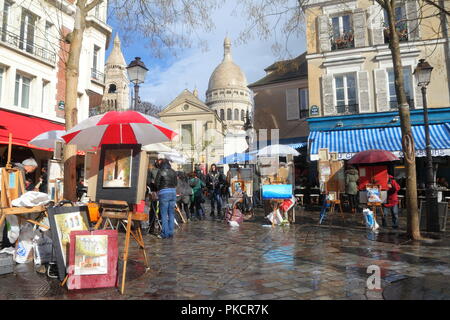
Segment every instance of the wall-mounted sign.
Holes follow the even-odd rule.
[[[65,102],[63,101],[59,101],[58,106],[58,107],[60,110],[64,110],[65,106]]]
[[[312,106],[311,106],[310,110],[310,114],[311,116],[315,116],[319,115],[319,107],[315,105],[314,105]]]

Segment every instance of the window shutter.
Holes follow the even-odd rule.
[[[415,96],[414,107],[417,108],[423,108],[423,100],[422,95],[421,88],[416,85],[415,86],[414,88],[415,92]],[[416,84],[416,80],[414,80],[414,84]]]
[[[336,109],[334,103],[333,77],[333,75],[324,75],[322,78],[322,87],[323,109],[323,114],[326,115],[335,115],[336,113]]]
[[[355,47],[362,47],[366,46],[366,13],[364,9],[356,9],[353,14],[353,23],[354,41]]]
[[[419,35],[418,8],[417,1],[415,0],[409,0],[405,1],[405,8],[407,20],[408,36],[408,40],[412,41],[413,40],[418,40],[420,39]]]
[[[359,111],[362,112],[369,112],[371,108],[370,107],[369,85],[369,79],[368,72],[366,71],[360,71],[362,72],[358,72],[358,84],[359,106]]]
[[[377,45],[384,44],[384,21],[383,10],[381,6],[376,4],[369,7],[368,12],[369,10],[369,16],[368,27],[371,33],[371,37],[372,45]]]
[[[326,15],[322,15],[318,17],[318,21],[319,41],[320,51],[323,52],[331,51],[331,43],[329,25],[329,17]]]
[[[299,114],[299,102],[298,89],[296,88],[292,88],[290,89],[286,89],[286,104],[287,120],[298,120],[300,115]]]
[[[387,74],[385,70],[383,69],[376,69],[378,70],[374,70],[375,80],[376,91],[377,111],[389,111],[390,107],[389,106],[388,100],[387,83]]]

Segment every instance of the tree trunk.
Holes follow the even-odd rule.
[[[86,25],[86,12],[83,12],[78,6],[75,17],[75,22],[73,31],[69,34],[68,38],[70,41],[70,47],[68,60],[66,66],[65,79],[66,77],[65,119],[66,131],[70,129],[77,124],[77,115],[78,111],[77,106],[79,69],[79,64],[82,46],[83,35]],[[76,193],[76,163],[77,149],[76,145],[66,145],[64,149],[64,199],[75,201],[77,200]]]
[[[404,89],[403,76],[403,71],[401,61],[399,38],[395,28],[395,20],[393,8],[390,1],[386,0],[385,5],[388,15],[390,34],[389,41],[389,45],[392,55],[395,78],[395,85],[397,100],[399,107],[399,115],[401,120],[402,140],[402,145],[404,156],[407,178],[406,195],[407,217],[407,233],[410,238],[416,240],[421,239],[419,224],[417,198],[417,184],[416,175],[415,154],[414,141],[411,129],[409,105],[407,99]]]

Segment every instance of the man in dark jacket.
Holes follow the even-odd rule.
[[[210,216],[213,217],[215,216],[214,212],[215,208],[215,203],[217,208],[217,217],[220,218],[221,216],[222,202],[221,193],[222,187],[226,184],[226,179],[224,175],[218,170],[216,165],[212,164],[209,172],[206,178],[206,184],[210,194],[211,204],[211,211]]]
[[[174,230],[174,216],[176,201],[176,196],[177,176],[176,172],[172,169],[168,160],[164,159],[160,164],[160,169],[159,169],[155,179],[155,186],[158,191],[159,207],[162,223],[162,232],[160,236],[162,238],[169,238],[173,236]]]

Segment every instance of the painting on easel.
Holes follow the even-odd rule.
[[[103,187],[110,188],[127,188],[131,186],[131,170],[133,151],[132,149],[111,149],[105,151],[105,155],[103,183]]]

